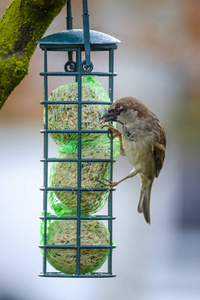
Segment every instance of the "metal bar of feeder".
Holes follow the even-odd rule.
[[[80,131],[77,129],[73,129],[75,130],[71,129],[44,129],[43,131],[43,129],[39,131],[42,133],[77,133]],[[107,134],[111,132],[107,130],[106,130],[80,130],[81,133],[98,133]]]
[[[75,100],[76,101],[55,101],[57,100],[53,101],[54,100],[46,101],[46,102],[42,100],[41,102],[40,100],[40,104],[54,105],[59,104],[57,105],[72,104],[79,104],[79,102]],[[82,105],[86,104],[87,105],[92,105],[96,104],[101,105],[111,105],[111,102],[105,101],[82,101]]]
[[[66,24],[66,28],[70,30],[71,29],[73,28],[73,19],[71,7],[71,0],[68,0],[67,3],[67,7],[66,5],[67,11]]]
[[[114,50],[112,49],[110,50],[109,51],[109,72],[113,73],[114,71],[114,67],[113,63],[114,59]],[[109,77],[109,96],[112,103],[113,101],[113,91],[114,83],[113,76]],[[112,245],[113,235],[113,227],[112,220],[111,218],[108,222],[108,229],[110,233],[110,245]],[[110,193],[108,201],[108,215],[111,216],[112,216],[113,212],[112,211],[113,204],[112,203],[112,193]],[[108,271],[111,275],[112,273],[112,252],[110,249],[108,257]],[[112,139],[110,140],[111,156],[111,160],[113,160],[113,146]],[[110,164],[110,180],[112,180],[113,176],[113,166],[114,165]],[[110,135],[113,136],[113,134]]]
[[[46,217],[47,215],[47,190],[45,190],[43,194],[43,200],[44,220],[44,246],[46,245],[46,241],[47,225]],[[48,156],[48,134],[46,131],[44,134],[44,158],[47,158]],[[47,75],[45,75],[44,80],[44,100],[45,102],[48,101],[48,84]],[[46,161],[44,164],[44,187],[46,188],[48,185],[48,164]],[[45,117],[45,127],[48,128],[48,107],[45,103],[45,112],[46,110]],[[46,73],[47,71],[47,52],[45,48],[44,53],[44,69]],[[45,274],[46,270],[46,249],[44,249],[43,262],[43,271]]]
[[[89,24],[89,20],[88,7],[87,0],[83,0],[82,2],[83,6],[83,16],[82,14],[83,20],[83,29],[84,41],[85,57],[86,63],[86,67],[90,67],[91,66],[90,55],[90,35]]]
[[[94,216],[81,216],[80,219],[83,220],[108,220],[110,219],[115,220],[116,218],[117,217],[112,217],[101,215],[96,215]],[[77,220],[78,217],[76,216],[58,216],[50,215],[52,216],[47,216],[46,219],[49,220]],[[44,216],[41,216],[40,219],[43,220],[44,218]]]
[[[41,187],[40,190],[45,191],[45,190],[48,191],[105,191],[105,192],[109,189],[107,188],[80,188],[80,189],[76,187]]]
[[[78,189],[77,196],[77,247],[78,245],[77,250],[76,268],[76,272],[79,276],[80,274],[80,246],[81,226],[81,219],[80,221],[81,213],[81,160],[82,154],[81,156],[82,142],[81,140],[82,136],[81,128],[82,126],[82,114],[81,110],[82,106],[81,104],[82,98],[82,77],[80,73],[81,67],[81,51],[82,50],[78,49],[77,56],[77,66],[79,74],[77,77],[78,87],[78,102],[79,100],[78,109],[78,131],[79,129],[78,136],[78,164],[77,169],[78,167],[77,174],[77,185]]]
[[[45,248],[48,249],[50,248],[53,249],[79,249],[77,248],[84,249],[112,249],[116,248],[116,246],[104,245],[79,245],[81,246],[73,245],[52,245],[48,244],[50,245],[44,245],[46,246],[40,245],[38,246],[43,249]]]
[[[78,76],[79,74],[79,72],[40,72],[40,75],[43,76],[47,75],[50,76]],[[107,76],[117,76],[117,73],[107,72],[91,72],[90,75],[106,77]],[[82,75],[88,75],[84,72],[81,72]]]
[[[67,3],[67,9],[66,26],[67,30],[71,30],[73,27],[73,20],[71,6],[71,0],[68,0]],[[71,71],[75,71],[75,66],[73,60],[73,50],[69,51],[68,52],[68,61],[66,67],[67,67],[68,65],[69,66],[69,70]],[[65,68],[66,72],[68,70]]]
[[[42,162],[46,161],[49,162],[78,162],[78,159],[73,159],[57,158],[43,158],[39,160]],[[91,159],[83,158],[82,157],[81,162],[112,162],[116,160],[106,159]]]
[[[39,276],[42,277],[52,277],[69,278],[101,278],[112,277],[116,277],[116,275],[115,274],[111,274],[104,272],[106,273],[100,272],[96,272],[89,274],[79,274],[81,275],[73,274],[65,274],[58,272],[48,272],[44,273],[40,273]]]

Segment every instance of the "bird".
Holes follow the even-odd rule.
[[[106,122],[113,121],[117,122],[118,128],[115,127],[111,124],[104,124],[101,128],[108,127],[113,133],[113,138],[119,137],[120,149],[119,151],[122,156],[126,156],[133,169],[131,171],[126,177],[116,182],[114,182],[104,178],[102,183],[109,188],[107,192],[125,180],[139,174],[140,178],[140,196],[138,206],[137,208],[139,213],[143,213],[145,221],[150,225],[150,198],[152,186],[154,179],[158,177],[163,165],[165,157],[166,141],[166,135],[163,126],[155,114],[143,103],[139,100],[133,97],[124,97],[112,103],[108,110],[104,113],[100,121],[101,124]]]

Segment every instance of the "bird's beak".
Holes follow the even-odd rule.
[[[116,117],[117,118],[115,114],[112,112],[107,111],[103,116],[101,119],[100,123],[111,121],[116,121]]]

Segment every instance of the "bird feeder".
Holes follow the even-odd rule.
[[[106,34],[89,29],[89,19],[87,1],[83,0],[83,29],[72,29],[71,0],[67,1],[67,30],[52,34],[41,39],[37,42],[44,53],[44,71],[40,73],[44,80],[44,100],[40,102],[44,107],[44,127],[41,131],[44,136],[44,156],[41,160],[44,166],[43,193],[43,213],[41,217],[41,242],[40,246],[43,256],[43,270],[39,275],[43,277],[114,277],[112,270],[112,254],[115,247],[113,240],[113,226],[112,191],[106,193],[107,188],[100,183],[102,177],[107,177],[112,181],[112,173],[113,163],[116,157],[114,140],[108,138],[109,130],[101,129],[99,121],[103,113],[113,101],[114,68],[114,51],[120,42],[119,40]],[[48,71],[49,52],[66,53],[66,61],[61,71]],[[91,59],[91,53],[100,51],[108,55],[108,71],[104,72],[95,70],[95,66]],[[49,77],[73,77],[73,83],[57,87],[49,96]],[[59,154],[56,158],[49,156],[49,141],[51,137],[57,145]],[[98,80],[101,76],[108,79],[108,94]],[[97,214],[97,212],[106,207],[106,214]],[[51,269],[50,264],[55,270]]]

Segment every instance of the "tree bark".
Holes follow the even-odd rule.
[[[28,73],[29,63],[37,45],[36,41],[42,38],[45,32],[53,20],[59,13],[67,2],[67,0],[13,0],[7,8],[0,22],[0,110],[6,101],[6,100],[13,90]]]

